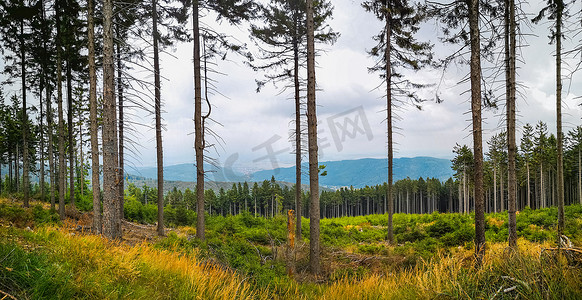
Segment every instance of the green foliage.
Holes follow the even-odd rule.
[[[86,194],[84,195],[77,195],[75,205],[80,211],[87,212],[92,211],[93,207],[93,195],[91,194]]]
[[[126,200],[124,204],[124,212],[125,218],[131,221],[136,222],[148,224],[154,224],[157,220],[157,206],[153,204],[144,205],[133,197],[134,196],[129,196]]]
[[[76,289],[73,283],[73,279],[69,271],[70,266],[66,263],[62,264],[51,262],[47,255],[40,252],[29,252],[14,244],[4,242],[0,242],[0,257],[2,257],[2,268],[0,268],[0,282],[2,286],[2,290],[20,299],[70,299],[79,297],[83,294]]]
[[[55,223],[59,221],[59,218],[56,212],[52,212],[43,208],[42,205],[36,205],[31,208],[23,208],[16,206],[11,205],[4,203],[0,203],[0,218],[9,222],[13,224],[17,227],[32,227],[36,224]]]

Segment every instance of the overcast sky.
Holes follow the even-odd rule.
[[[369,74],[367,68],[375,63],[366,53],[374,44],[372,37],[381,29],[381,24],[360,6],[360,1],[341,0],[333,2],[335,6],[333,19],[329,25],[341,34],[335,45],[322,47],[326,50],[317,60],[316,74],[319,91],[317,95],[320,147],[320,161],[366,158],[381,158],[386,156],[386,133],[384,88],[377,89],[381,82],[377,74]],[[257,94],[255,80],[262,76],[254,72],[235,56],[228,56],[232,61],[218,61],[218,70],[226,75],[212,77],[217,81],[217,88],[225,97],[217,95],[211,97],[213,118],[222,125],[213,124],[209,126],[222,138],[221,144],[208,153],[217,160],[221,164],[242,172],[294,165],[293,146],[289,140],[289,131],[293,128],[294,104],[290,93],[269,86]],[[409,106],[397,111],[396,157],[430,156],[449,159],[453,157],[452,148],[457,143],[472,146],[469,97],[467,84],[457,84],[469,72],[466,66],[452,66],[444,75],[439,91],[443,103],[426,102],[420,111]],[[162,55],[162,74],[166,79],[162,84],[166,129],[163,133],[164,164],[194,163],[193,85],[192,44],[180,44],[171,55]],[[553,46],[548,44],[548,22],[533,27],[534,35],[528,36],[526,42],[529,46],[523,49],[522,64],[518,64],[518,81],[522,83],[521,96],[518,100],[518,140],[521,136],[521,127],[526,123],[546,122],[550,132],[555,132],[555,70]],[[565,131],[582,123],[581,99],[573,99],[582,94],[582,73],[576,73],[572,82],[564,83],[563,119]],[[137,166],[155,166],[155,130],[138,128],[139,156],[129,158],[130,164]],[[506,112],[501,102],[499,109],[484,111],[484,144],[491,134],[503,129],[502,115]],[[437,57],[445,56],[451,49],[438,44],[437,37],[440,33],[433,21],[423,26],[418,39],[433,41]],[[442,71],[424,71],[409,74],[414,81],[425,83],[441,82]],[[218,27],[252,46],[248,39],[248,27],[234,28],[222,25]],[[135,121],[153,124],[153,115]],[[524,6],[524,10],[534,13],[539,7]],[[207,17],[204,22],[213,26],[213,18]],[[431,96],[434,91],[428,90],[425,95]]]
[[[371,38],[382,25],[360,7],[360,1],[335,1],[334,19],[329,24],[342,35],[334,46],[323,46],[327,51],[318,57],[316,73],[318,86],[321,90],[317,94],[320,147],[320,161],[365,158],[380,158],[386,155],[385,101],[382,97],[383,89],[375,89],[381,82],[377,75],[368,73],[367,69],[374,61],[365,52],[375,44]],[[235,170],[259,169],[294,165],[293,146],[289,141],[289,130],[293,128],[294,106],[290,93],[279,94],[280,90],[268,88],[257,94],[254,80],[260,77],[232,55],[233,62],[219,61],[219,70],[227,75],[217,77],[219,90],[229,98],[214,96],[211,100],[214,106],[211,116],[223,125],[211,125],[224,141],[223,145],[210,153],[224,165],[233,166]],[[470,133],[469,94],[463,93],[468,85],[456,84],[469,70],[465,67],[452,67],[446,73],[439,91],[444,103],[425,102],[421,111],[408,106],[397,112],[400,119],[396,124],[399,134],[395,135],[397,157],[431,156],[451,159],[454,143],[473,145]],[[190,44],[179,46],[174,54],[178,59],[165,57],[163,74],[170,80],[164,82],[162,93],[165,103],[167,129],[164,133],[165,165],[194,162],[193,137],[193,93],[192,69],[190,65],[192,49]],[[518,103],[518,131],[526,123],[546,122],[550,132],[555,132],[555,74],[553,46],[548,44],[547,24],[543,23],[532,28],[539,36],[529,36],[526,41],[529,46],[523,49],[523,64],[519,64],[518,79],[523,85]],[[568,130],[581,123],[582,110],[574,98],[582,94],[582,73],[577,73],[573,82],[564,84],[564,129]],[[499,109],[484,112],[484,142],[494,133],[503,129],[502,116],[505,110],[502,102]],[[142,151],[141,165],[155,165],[155,149],[151,130],[151,136]],[[410,75],[416,80],[425,83],[440,82],[441,71],[427,71]],[[434,37],[440,34],[432,21],[423,27],[419,39],[439,43]],[[247,39],[247,28],[224,28],[242,41]],[[437,56],[446,55],[448,48],[436,45]],[[536,7],[523,7],[527,11],[536,11]],[[268,145],[275,155],[268,156]]]

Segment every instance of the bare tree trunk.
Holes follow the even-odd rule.
[[[89,80],[90,84],[89,88],[90,124],[91,161],[92,171],[93,216],[93,231],[100,235],[102,231],[101,206],[100,196],[99,161],[98,127],[97,122],[97,105],[96,90],[97,80],[96,76],[95,55],[94,17],[94,13],[93,0],[88,0],[88,13],[87,17],[88,25],[88,38]]]
[[[516,184],[517,180],[516,171],[516,154],[517,150],[515,134],[516,112],[516,100],[515,93],[516,87],[515,83],[516,35],[515,6],[515,0],[506,0],[506,38],[508,41],[506,44],[506,72],[507,82],[506,80],[508,94],[506,107],[507,111],[507,127],[508,161],[508,228],[509,234],[508,241],[510,248],[517,249],[516,211]]]
[[[103,7],[103,37],[104,41],[103,56],[103,185],[104,189],[103,212],[103,232],[106,237],[110,239],[116,239],[121,237],[121,223],[119,217],[118,201],[119,195],[118,151],[115,88],[113,29],[112,31],[113,5],[112,0],[104,0]]]
[[[39,146],[40,162],[40,177],[39,181],[41,201],[45,202],[45,191],[44,187],[45,185],[45,168],[44,145],[44,131],[43,120],[44,112],[42,100],[42,95],[44,87],[45,81],[44,70],[44,66],[43,68],[40,83],[41,87],[39,90],[39,106],[40,110],[39,127],[40,142]]]
[[[495,212],[499,211],[497,209],[497,168],[495,167],[493,168],[494,174],[493,172],[494,186],[494,191],[493,204],[493,208],[494,212]]]
[[[28,125],[27,105],[26,92],[26,58],[25,51],[24,28],[24,20],[20,20],[20,48],[21,70],[22,98],[22,127],[23,149],[22,151],[23,155],[23,171],[24,207],[29,207],[29,153],[27,137]]]
[[[68,152],[69,162],[69,196],[70,206],[75,208],[75,193],[74,184],[75,178],[74,174],[75,168],[75,156],[73,134],[73,110],[72,87],[72,72],[70,64],[70,59],[68,57],[66,67],[67,93],[67,105],[68,109],[67,113],[68,131],[69,154]]]
[[[308,77],[307,100],[308,141],[309,155],[310,198],[310,256],[309,261],[310,269],[313,274],[319,274],[321,270],[320,259],[320,214],[319,193],[318,152],[316,102],[315,88],[316,90],[315,65],[314,28],[314,22],[313,13],[314,15],[313,1],[307,1],[306,15],[307,23],[307,69]]]
[[[161,118],[161,92],[160,73],[159,62],[158,43],[157,16],[157,0],[153,0],[152,5],[153,42],[154,58],[155,105],[156,146],[157,162],[157,185],[158,189],[157,194],[157,203],[158,211],[157,218],[158,222],[157,227],[157,232],[159,236],[164,236],[164,223],[163,212],[164,208],[163,187],[164,183],[163,174],[163,158]]]
[[[195,111],[194,115],[195,127],[195,145],[196,167],[197,170],[196,175],[197,182],[196,186],[197,206],[197,226],[196,235],[199,240],[205,240],[204,192],[204,169],[203,165],[204,149],[204,134],[203,130],[201,105],[202,101],[201,86],[201,64],[200,45],[199,10],[198,0],[193,0],[193,41],[194,51],[193,49],[194,71],[195,101]]]
[[[557,191],[558,195],[558,245],[560,244],[559,241],[564,231],[564,179],[563,156],[563,141],[562,118],[562,114],[561,110],[562,106],[562,99],[561,62],[561,53],[562,23],[562,19],[564,4],[562,0],[555,1],[557,6],[556,21],[556,31],[555,35],[556,41],[556,113],[557,135],[557,183],[558,187]]]
[[[84,182],[85,178],[84,174],[84,170],[83,163],[84,165],[83,144],[83,135],[82,126],[83,122],[82,117],[82,112],[80,108],[79,110],[79,145],[78,149],[79,153],[79,159],[78,163],[79,167],[78,175],[80,186],[80,194],[84,196]]]
[[[60,0],[56,0],[55,9],[56,18],[57,38],[56,36],[57,44],[57,93],[58,115],[59,119],[58,124],[58,136],[59,172],[59,213],[61,221],[65,219],[65,170],[66,168],[65,163],[64,134],[65,136],[64,128],[62,94],[62,56],[61,41],[62,37],[60,33]]]
[[[48,149],[50,176],[50,196],[51,210],[55,210],[55,168],[53,146],[53,124],[51,106],[52,106],[50,92],[47,86],[46,93],[46,111],[48,140]]]
[[[579,199],[579,203],[582,204],[582,168],[581,149],[581,145],[578,145],[578,187]]]
[[[500,176],[500,211],[503,212],[505,211],[505,193],[504,176],[503,178],[504,172],[503,168],[501,165]]]
[[[540,206],[538,207],[544,208],[545,206],[545,186],[543,181],[544,181],[543,167],[543,163],[540,163]]]
[[[467,176],[466,171],[464,168],[463,175],[463,212],[466,214],[470,213],[469,212],[469,191],[467,187]]]
[[[391,86],[392,80],[391,75],[391,38],[392,34],[391,29],[391,21],[392,23],[391,13],[387,5],[388,1],[384,0],[383,4],[385,12],[386,47],[384,55],[385,62],[386,88],[387,125],[388,161],[388,179],[386,193],[388,208],[388,228],[387,237],[388,243],[394,244],[393,223],[394,204],[393,191],[393,135],[392,112],[392,99]]]
[[[117,63],[117,81],[119,118],[118,123],[118,131],[119,139],[118,137],[119,149],[119,172],[120,176],[119,191],[119,215],[120,219],[124,219],[124,174],[125,176],[124,167],[124,108],[123,110],[124,102],[123,88],[122,75],[122,65],[120,43],[123,41],[117,41],[116,45]],[[120,39],[119,30],[119,25],[116,25],[117,32],[118,39]]]
[[[301,147],[302,143],[301,136],[301,109],[299,71],[299,42],[298,38],[299,34],[299,27],[303,24],[299,24],[299,19],[300,11],[298,7],[294,7],[294,31],[293,42],[294,64],[294,86],[295,108],[295,155],[296,171],[295,207],[296,225],[295,234],[297,240],[301,240],[302,234],[301,230],[302,212],[302,182],[301,175],[302,151]],[[292,2],[296,5],[296,1]]]
[[[483,162],[481,104],[481,73],[480,50],[479,8],[479,0],[469,0],[469,18],[471,53],[470,66],[471,72],[470,76],[471,88],[471,104],[473,133],[474,153],[474,179],[475,191],[474,195],[475,203],[475,228],[476,232],[475,241],[475,248],[478,266],[482,263],[485,247],[485,228],[483,178]]]
[[[527,206],[531,208],[531,198],[530,181],[530,175],[529,162],[526,162],[527,178]]]

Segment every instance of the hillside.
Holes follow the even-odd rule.
[[[319,162],[326,166],[327,176],[320,178],[320,185],[331,188],[346,186],[362,187],[381,184],[387,180],[387,159],[379,159],[365,158],[366,159]],[[446,180],[454,174],[451,168],[451,160],[429,157],[416,157],[412,158],[394,158],[394,181],[408,177],[415,179],[422,177],[438,178],[442,181]],[[211,167],[216,170],[208,176],[219,182],[257,181],[270,180],[273,175],[279,182],[295,182],[295,167],[290,167],[258,171],[247,176],[234,173],[229,176],[224,176],[228,173],[224,169]],[[164,167],[164,179],[170,181],[195,182],[195,168],[194,164],[178,164]],[[146,178],[156,178],[156,167],[151,167],[136,168],[136,175]],[[304,184],[308,182],[308,175],[304,171],[303,180]],[[307,170],[307,162],[303,166],[303,170]]]
[[[358,188],[384,183],[387,178],[387,159],[375,159],[367,158],[365,159],[319,162],[326,166],[327,176],[320,177],[320,184],[324,186],[331,187],[351,186]],[[416,157],[412,158],[398,158],[394,159],[394,182],[409,177],[416,180],[420,177],[437,178],[442,181],[446,180],[454,174],[451,168],[451,164],[450,160],[427,157]],[[295,178],[295,167],[289,167],[255,172],[252,176],[252,180],[261,180],[268,179],[274,176],[277,180],[294,182]],[[303,177],[304,182],[308,182],[308,177],[305,173]],[[307,164],[303,164],[303,169],[307,170]]]

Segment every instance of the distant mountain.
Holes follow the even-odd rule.
[[[164,180],[171,181],[196,182],[196,166],[192,163],[184,163],[186,164],[181,164],[166,166],[164,168]],[[222,168],[208,165],[203,166],[207,172],[206,179],[207,181],[228,182],[240,182],[249,181],[250,177],[239,174],[231,170],[227,170]],[[157,179],[157,167],[138,167],[134,170],[127,170],[128,173],[147,179]]]
[[[175,188],[182,191],[189,189],[194,192],[196,186],[196,182],[188,181],[189,182],[181,181],[168,181],[164,180],[164,193],[167,193]],[[130,183],[135,185],[136,187],[141,188],[145,186],[157,188],[157,181],[153,179],[139,179],[129,178],[129,180],[125,182],[125,189]],[[232,188],[233,182],[228,182],[206,181],[205,184],[205,190],[211,189],[217,194],[221,188],[227,190]],[[294,183],[289,182],[275,181],[280,187],[286,186],[290,188],[294,186]],[[303,190],[308,190],[310,186],[302,184]],[[320,187],[320,190],[330,191],[331,189],[323,187]],[[250,184],[251,189],[253,184]]]
[[[327,176],[320,177],[320,184],[332,188],[338,188],[344,186],[353,186],[359,188],[369,185],[383,184],[387,179],[387,159],[374,159],[368,158],[364,159],[321,162],[319,163],[326,166]],[[446,180],[454,174],[451,168],[451,161],[446,159],[441,159],[430,157],[416,157],[412,158],[394,158],[394,182],[409,177],[414,180],[423,177],[436,178],[442,181]],[[295,167],[289,167],[255,172],[251,176],[252,181],[261,181],[275,176],[276,180],[294,182],[295,180]],[[303,183],[308,183],[307,168],[307,164],[303,165],[304,174],[302,178]]]
[[[320,177],[320,185],[332,188],[346,186],[363,187],[367,185],[383,184],[387,179],[387,159],[375,159],[367,158],[365,159],[319,162],[326,166],[327,176]],[[394,158],[394,181],[406,178],[417,179],[421,177],[437,178],[442,181],[446,180],[454,174],[450,160],[430,157],[416,157],[412,158]],[[236,174],[231,170],[205,166],[206,169],[216,170],[206,176],[208,181],[228,182],[257,181],[270,180],[273,175],[277,181],[290,182],[295,182],[295,168],[291,167],[260,171],[247,175]],[[195,182],[196,172],[194,164],[181,164],[164,167],[164,179],[168,181]],[[156,179],[156,167],[137,168],[136,175],[145,178]],[[308,184],[307,164],[303,164],[303,184]]]

